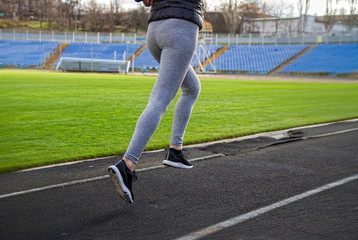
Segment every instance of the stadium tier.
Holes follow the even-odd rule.
[[[349,73],[358,72],[358,44],[324,44],[322,45],[318,45],[310,51],[298,59],[281,70],[281,72],[292,73],[302,72],[315,73],[327,73],[333,75],[345,73]]]
[[[135,67],[147,69],[157,69],[159,68],[159,64],[154,58],[151,54],[147,47],[140,55],[136,58],[134,63]]]
[[[140,44],[111,43],[85,43],[79,42],[77,43],[71,43],[62,53],[58,61],[59,61],[61,57],[79,58],[94,59],[117,60],[126,60],[132,56],[142,45]],[[53,65],[56,66],[57,62]]]
[[[326,75],[333,75],[358,72],[358,43],[350,44],[323,44],[315,46],[307,45],[232,45],[229,49],[224,49],[222,45],[213,45],[199,44],[197,48],[191,64],[193,67],[197,67],[210,57],[215,55],[219,55],[210,65],[204,66],[206,71],[234,72],[253,74],[267,74],[275,70],[275,74],[319,73],[323,73]],[[60,56],[53,54],[61,42],[0,40],[0,67],[41,67],[50,56],[54,62],[53,67],[55,68],[62,57],[73,58],[111,60],[119,60],[128,59],[138,50],[143,46],[141,44],[119,43],[86,43],[78,42],[69,44],[61,54]],[[142,69],[158,69],[159,65],[151,55],[146,47],[143,52],[134,59],[134,67]],[[283,67],[289,59],[291,62],[287,66]],[[301,52],[306,49],[308,52]],[[129,66],[133,67],[133,63]],[[304,55],[297,55],[300,53]]]
[[[221,55],[214,61],[214,65],[218,71],[232,71],[245,72],[255,74],[266,74],[273,70],[280,65],[296,55],[308,47],[310,45],[233,45],[226,51]],[[208,66],[207,70],[212,70],[212,66]]]
[[[200,64],[198,63],[203,63],[204,61],[215,53],[221,48],[222,48],[222,45],[211,45],[199,44],[196,49],[196,51],[191,63],[193,67],[196,67]]]
[[[196,49],[196,51],[193,58],[191,63],[193,67],[198,67],[199,63],[203,63],[206,59],[219,50],[222,46],[223,45],[203,45],[199,44]],[[150,53],[150,51],[146,48],[135,60],[134,65],[135,67],[142,68],[156,69],[160,67],[158,63]]]
[[[47,59],[57,47],[59,44],[59,42],[27,41],[18,41],[4,40],[0,40],[0,66],[5,66],[7,65],[19,67],[41,67]]]

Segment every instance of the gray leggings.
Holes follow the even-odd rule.
[[[198,25],[185,20],[172,18],[153,22],[149,24],[147,35],[147,42],[148,48],[153,56],[160,64],[159,73],[153,89],[146,107],[138,119],[135,130],[128,148],[124,156],[125,157],[136,163],[160,122],[163,116],[181,86],[182,93],[176,105],[174,115],[170,145],[182,146],[185,130],[191,114],[193,106],[200,92],[200,82],[196,74],[190,64],[197,44],[198,30]]]

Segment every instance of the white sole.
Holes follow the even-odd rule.
[[[172,167],[186,169],[190,169],[194,167],[192,166],[188,166],[181,163],[173,162],[168,160],[164,160],[163,163],[165,165]]]
[[[108,167],[109,174],[113,181],[115,186],[116,186],[116,190],[120,197],[127,202],[132,203],[134,202],[130,191],[125,185],[122,177],[117,167],[113,165]]]

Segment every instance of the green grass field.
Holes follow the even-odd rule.
[[[134,129],[137,118],[145,106],[155,78],[148,76],[131,76],[104,74],[60,73],[52,72],[29,71],[0,70],[0,97],[1,105],[0,172],[3,173],[31,167],[74,160],[121,154],[125,151]],[[241,136],[256,133],[306,125],[354,118],[358,117],[358,84],[334,83],[260,81],[213,79],[202,79],[202,92],[196,105],[186,133],[185,144],[196,143]],[[147,150],[168,147],[174,104],[172,104],[152,139],[147,146]]]

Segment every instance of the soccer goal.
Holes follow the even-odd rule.
[[[196,50],[194,54],[194,62],[198,63],[197,64],[198,71],[205,73],[206,71],[206,67],[209,66],[210,66],[213,72],[216,73],[216,68],[212,61],[210,59],[210,46],[212,45],[208,45],[198,44]]]
[[[72,71],[95,72],[115,72],[126,73],[129,71],[130,61],[122,60],[115,60],[99,59],[77,58],[62,57],[58,63],[56,67],[56,70]]]

